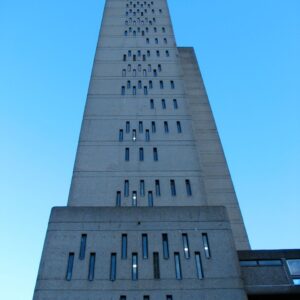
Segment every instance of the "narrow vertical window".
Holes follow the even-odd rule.
[[[121,192],[119,191],[117,191],[116,198],[116,206],[119,207],[121,206]]]
[[[162,105],[162,109],[166,109],[166,103],[165,99],[162,99],[161,101]]]
[[[159,57],[160,57],[160,51],[158,49],[156,52],[156,56]]]
[[[131,57],[132,53],[132,51],[130,50],[128,50],[128,57]],[[131,27],[129,30],[131,31]]]
[[[178,109],[178,104],[176,99],[173,99],[173,105],[174,109]]]
[[[127,299],[126,296],[122,296],[124,295],[120,296],[120,300],[126,300]],[[172,300],[171,298],[170,300]]]
[[[175,252],[174,254],[175,266],[175,270],[176,278],[177,280],[181,280],[182,279],[181,266],[180,260],[180,256],[179,252]]]
[[[94,253],[92,253],[90,254],[89,267],[88,280],[91,281],[95,280],[94,279],[94,275],[95,265],[96,254]]]
[[[127,234],[122,234],[121,247],[121,259],[127,259]]]
[[[159,258],[159,254],[158,252],[154,252],[153,255],[153,265],[154,275],[154,279],[160,279],[160,273]]]
[[[172,295],[167,295],[166,298],[166,300],[173,300],[173,299]],[[126,300],[126,299],[125,298],[125,300]]]
[[[133,69],[133,77],[136,77],[136,69]]]
[[[122,72],[122,77],[126,77],[126,69],[123,69]]]
[[[157,77],[157,70],[155,68],[153,71],[153,76],[156,77]]]
[[[125,86],[122,86],[121,91],[121,95],[125,95]]]
[[[154,109],[154,100],[152,99],[150,99],[150,109]]]
[[[170,180],[171,195],[174,196],[176,196],[176,191],[175,180]]]
[[[138,88],[141,89],[142,87],[142,81],[139,80],[138,83]]]
[[[66,280],[69,281],[72,279],[73,264],[74,262],[74,253],[69,253],[68,261],[67,265]]]
[[[129,73],[131,70],[131,64],[128,64],[127,69]]]
[[[156,131],[156,125],[154,121],[153,120],[151,124],[152,132],[153,133],[157,132]]]
[[[169,57],[170,55],[169,51],[167,49],[166,51],[166,56]]]
[[[132,132],[132,140],[135,142],[137,139],[137,134],[135,128]]]
[[[203,270],[202,265],[200,252],[195,252],[195,262],[196,266],[197,274],[198,279],[203,279],[204,275],[203,274]]]
[[[159,180],[155,180],[155,186],[156,196],[161,196],[160,185],[160,181]]]
[[[134,191],[132,193],[132,206],[136,207],[137,205],[137,193],[138,192]]]
[[[148,95],[148,90],[147,86],[144,86],[144,95]]]
[[[116,279],[116,263],[117,265],[116,257],[116,253],[112,253],[111,256],[110,272],[110,279],[111,281],[115,281]]]
[[[188,259],[190,258],[190,252],[189,248],[188,235],[186,234],[182,234],[183,247],[184,253],[185,258]]]
[[[145,69],[143,69],[143,76],[146,77],[147,77],[147,70]]]
[[[150,57],[150,50],[147,50],[147,56]]]
[[[128,79],[127,84],[127,89],[130,89],[131,85],[131,83]]]
[[[164,38],[164,43],[167,44],[167,38]]]
[[[175,85],[174,81],[170,81],[171,89],[174,89],[175,87]]]
[[[126,121],[126,133],[129,133],[130,131],[130,122],[128,121]]]
[[[158,44],[158,38],[155,38],[155,44]]]
[[[168,123],[166,120],[164,123],[164,129],[165,133],[168,133],[169,131]]]
[[[80,251],[79,255],[79,259],[82,260],[85,258],[86,244],[87,238],[87,234],[82,234],[81,236]]]
[[[208,236],[205,232],[203,235],[202,233],[202,238],[203,242],[204,250],[206,258],[209,259],[211,256],[209,243]]]
[[[148,142],[150,141],[150,133],[148,129],[147,128],[145,135],[147,143]]]
[[[133,61],[136,61],[136,55],[133,55]]]
[[[143,197],[145,196],[145,181],[144,180],[140,180],[140,196]]]
[[[160,88],[163,89],[164,87],[163,81],[160,81]]]
[[[143,55],[143,61],[146,61],[146,55]]]
[[[152,70],[151,64],[148,64],[148,71],[151,72]]]
[[[153,82],[151,81],[149,81],[149,88],[152,89],[153,87]]]
[[[149,38],[147,38],[146,41],[147,44],[151,43],[150,42]]]
[[[143,148],[139,148],[139,159],[140,161],[144,161],[144,149]]]
[[[168,239],[168,235],[166,234],[162,234],[163,251],[163,258],[165,259],[169,259],[169,250]]]
[[[192,192],[190,180],[185,180],[186,188],[187,196],[192,196]]]
[[[162,71],[162,67],[161,64],[158,64],[158,71],[161,72]]]
[[[124,53],[123,57],[123,61],[126,61],[127,59],[127,57]]]
[[[134,281],[138,280],[138,255],[137,253],[133,253],[132,256],[132,280]]]
[[[125,180],[124,183],[124,196],[127,197],[129,196],[129,180]]]
[[[141,121],[139,121],[139,133],[143,133],[143,122]]]
[[[147,234],[142,234],[142,247],[143,259],[148,259],[148,238]]]
[[[132,94],[135,95],[136,95],[137,91],[136,93],[136,86],[133,86],[132,90]]]
[[[180,121],[177,121],[177,131],[178,133],[182,133],[182,129]]]
[[[123,137],[124,139],[123,134],[123,129],[120,129],[119,132],[119,140],[120,142],[123,141]]]
[[[125,151],[125,161],[129,161],[130,156],[129,152],[130,154],[129,149],[130,148],[126,148]]]
[[[148,205],[149,207],[153,207],[153,193],[154,192],[150,191],[148,193]]]
[[[153,157],[154,161],[158,161],[158,152],[157,148],[153,148]]]
[[[150,296],[145,296],[144,295],[143,300],[150,300]]]

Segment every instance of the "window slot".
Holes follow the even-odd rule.
[[[177,121],[177,131],[178,133],[182,133],[182,129],[180,121]]]
[[[176,278],[177,280],[181,280],[182,279],[181,266],[180,260],[180,256],[179,252],[175,252],[174,254],[175,266],[175,270]]]
[[[148,193],[148,205],[149,207],[153,207],[153,193],[154,192],[150,191]]]
[[[197,275],[198,279],[202,279],[204,278],[202,265],[200,252],[195,252],[195,262],[197,271]]]
[[[160,183],[160,181],[159,180],[155,180],[155,186],[156,196],[161,196]]]
[[[164,88],[164,84],[163,81],[160,81],[160,89],[163,89]]]
[[[175,85],[174,81],[170,81],[171,89],[175,89]]]
[[[161,64],[158,64],[158,71],[161,72],[162,70]]]
[[[88,279],[89,281],[93,281],[94,280],[94,276],[95,264],[96,254],[94,253],[90,253],[89,269]]]
[[[120,296],[120,300],[126,300],[126,296],[122,296],[124,295]],[[171,298],[170,300],[172,300]]]
[[[126,77],[126,69],[123,69],[122,72],[122,77]]]
[[[143,197],[145,196],[145,181],[144,180],[140,180],[140,196]]]
[[[187,196],[192,196],[192,191],[191,187],[190,180],[185,180],[186,188]]]
[[[130,153],[129,148],[126,148],[125,151],[125,161],[129,161],[130,159]]]
[[[72,279],[72,275],[74,260],[74,253],[69,253],[67,268],[66,276],[66,280],[69,281]]]
[[[147,86],[144,86],[144,95],[148,95],[148,90]]]
[[[117,262],[116,257],[116,253],[112,253],[111,256],[110,274],[110,279],[111,281],[115,281],[116,279],[116,266]]]
[[[162,234],[163,251],[163,258],[165,259],[169,259],[169,250],[168,239],[168,235],[166,234]]]
[[[165,133],[169,133],[169,131],[168,122],[166,121],[164,121],[164,129]]]
[[[127,259],[127,234],[122,234],[121,247],[121,259]]]
[[[154,100],[152,99],[150,99],[150,109],[154,109]]]
[[[116,206],[119,207],[121,206],[121,192],[119,191],[117,191],[116,198]]]
[[[144,295],[143,300],[150,300],[150,296],[145,296]]]
[[[137,134],[135,128],[132,132],[132,140],[135,142],[137,139]]]
[[[85,257],[86,245],[87,238],[87,234],[82,234],[81,236],[80,251],[79,258],[80,260],[84,260]]]
[[[146,137],[146,141],[149,142],[150,140],[150,133],[148,129],[146,131],[146,135],[145,135]]]
[[[175,180],[170,180],[171,195],[174,196],[176,196],[176,191]]]
[[[190,258],[190,252],[189,248],[188,235],[186,234],[182,234],[183,248],[185,258],[188,259]]]
[[[124,138],[123,129],[120,129],[119,132],[119,141],[122,142]]]
[[[121,91],[121,95],[125,95],[125,86],[122,86]]]
[[[134,281],[138,280],[138,255],[137,253],[133,253],[132,256],[132,280]]]
[[[162,109],[166,109],[166,103],[165,99],[163,99],[161,100],[162,104]]]
[[[160,279],[160,273],[159,258],[159,254],[158,252],[154,252],[153,255],[153,263],[154,275],[154,279]]]
[[[137,205],[137,193],[138,192],[134,191],[132,193],[132,206],[136,207]]]
[[[166,298],[166,300],[173,300],[173,297],[171,295],[167,295]],[[123,299],[126,300],[126,299],[127,298]],[[122,298],[121,300],[123,300]]]
[[[158,161],[158,152],[157,148],[153,148],[153,157],[154,161]]]
[[[178,109],[178,104],[176,99],[173,99],[173,105],[174,109]]]
[[[143,148],[139,148],[139,161],[144,161],[144,149]]]
[[[129,196],[129,180],[125,180],[124,183],[124,196],[127,197]]]
[[[153,133],[157,132],[156,131],[156,125],[154,121],[153,120],[151,124],[152,132]]]
[[[142,247],[143,259],[148,259],[148,238],[147,234],[142,234]]]
[[[126,121],[126,133],[129,133],[130,131],[130,122],[128,121]]]
[[[202,237],[204,249],[205,255],[207,259],[211,258],[210,248],[209,243],[208,236],[205,232],[203,235],[202,233]]]

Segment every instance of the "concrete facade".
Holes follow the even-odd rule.
[[[252,255],[243,220],[209,102],[193,48],[177,48],[166,0],[106,0],[105,8],[89,86],[67,207],[52,209],[33,300],[50,300],[54,299],[77,300],[164,300],[195,299],[216,300],[241,300],[260,295],[255,292],[267,276],[275,286],[284,284],[285,279],[290,281],[285,291],[298,291],[293,287],[298,279],[297,275],[283,277],[284,264],[278,266],[272,277],[269,269],[240,267],[242,263],[241,255]]]

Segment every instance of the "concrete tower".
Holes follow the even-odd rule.
[[[199,299],[247,299],[237,251],[242,250],[247,254],[250,247],[239,207],[218,134],[194,52],[192,48],[177,48],[166,0],[107,0],[94,62],[80,136],[69,197],[68,206],[52,210],[37,281],[34,299],[82,299],[99,300],[152,299],[156,300]]]

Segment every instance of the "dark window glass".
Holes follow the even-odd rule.
[[[116,195],[116,205],[117,207],[121,206],[121,193],[119,190]]]
[[[166,56],[169,57],[170,55],[169,51],[167,49],[166,51]]]
[[[123,131],[121,128],[119,131],[119,141],[123,141]]]
[[[282,261],[280,260],[258,260],[258,265],[261,266],[282,266]],[[299,277],[300,275],[300,263],[299,264]],[[300,262],[300,260],[298,261]]]
[[[288,267],[291,275],[294,276],[300,276],[300,259],[288,259],[287,262]]]
[[[130,154],[129,149],[130,148],[126,148],[125,151],[125,161],[129,161],[130,157],[130,156],[129,152]]]
[[[162,71],[162,67],[161,64],[158,64],[158,69],[160,73]]]
[[[150,296],[145,296],[144,295],[143,300],[150,300]]]
[[[150,57],[150,52],[151,51],[147,50],[147,56]]]
[[[163,89],[164,87],[163,81],[160,81],[160,88]]]
[[[173,103],[174,109],[178,109],[178,104],[176,99],[173,99]]]
[[[182,133],[182,130],[180,121],[177,121],[177,131],[178,133]]]
[[[245,267],[256,267],[258,264],[259,263],[255,260],[252,260],[248,261],[240,261],[240,266]]]
[[[123,61],[126,61],[127,60],[127,56],[125,55],[123,55]]]
[[[120,300],[126,300],[126,296],[122,296],[124,295],[120,296]]]
[[[136,61],[136,55],[133,55],[133,61]]]
[[[153,87],[153,82],[151,81],[149,81],[149,88],[152,89]]]
[[[137,134],[135,128],[132,132],[132,140],[135,142],[137,138]]]
[[[162,99],[161,103],[162,101],[162,108],[165,109],[166,109],[166,103],[165,99]]]
[[[175,85],[174,81],[172,81],[170,82],[171,88],[172,89],[176,88],[175,87]]]
[[[192,196],[192,191],[191,187],[190,180],[185,180],[186,188],[187,196]]]
[[[158,44],[158,38],[155,38],[155,44]]]
[[[160,51],[158,49],[156,52],[157,57],[160,57]]]
[[[153,71],[153,76],[156,77],[157,77],[157,70],[155,68]]]
[[[149,207],[153,207],[153,193],[154,192],[150,191],[148,193],[148,205]]]
[[[168,239],[168,235],[166,234],[162,234],[163,250],[163,255],[164,259],[169,259],[169,250]]]
[[[134,96],[135,94],[136,96],[137,91],[136,93],[136,86],[133,86],[132,92]]]
[[[127,197],[129,196],[129,182],[130,181],[126,180],[124,182],[124,196]]]
[[[138,281],[138,255],[137,253],[133,253],[132,256],[132,280],[136,281],[137,279]]]
[[[128,50],[128,57],[131,57],[132,53],[132,51],[130,50]],[[131,27],[129,30],[131,31]]]
[[[96,255],[95,253],[91,253],[90,256],[89,267],[88,280],[90,281],[94,280],[94,275],[95,263]]]
[[[121,95],[125,95],[125,86],[122,86],[121,91]]]
[[[116,253],[112,253],[111,256],[110,274],[110,279],[111,281],[115,281],[116,279],[116,263],[117,265],[116,257]]]
[[[68,261],[67,265],[66,280],[69,281],[72,279],[73,264],[74,262],[74,253],[69,253]]]
[[[171,295],[167,295],[166,298],[166,300],[173,300],[173,297]],[[125,298],[125,300],[126,300],[126,299]]]
[[[198,279],[203,279],[204,275],[203,277],[203,272],[201,258],[200,252],[195,252],[195,262],[196,266],[197,274]]]
[[[147,70],[145,68],[143,71],[143,76],[146,77],[147,75]]]
[[[164,123],[164,129],[165,133],[168,133],[169,131],[168,123],[166,120]]]
[[[137,193],[138,192],[134,191],[132,193],[132,206],[136,207],[137,205]]]
[[[143,61],[146,61],[146,55],[143,55]]]
[[[143,148],[139,148],[139,159],[140,161],[144,161],[144,149]]]
[[[121,249],[121,258],[123,259],[127,259],[127,234],[122,234]]]
[[[161,196],[160,185],[160,181],[159,180],[155,180],[155,186],[156,196]]]
[[[130,89],[131,85],[131,82],[129,81],[127,81],[127,89]]]
[[[156,131],[156,125],[154,121],[153,120],[151,124],[152,132],[153,133],[157,132]]]
[[[148,238],[147,234],[142,234],[142,247],[143,259],[148,259]]]
[[[175,180],[170,180],[171,195],[174,196],[176,196],[176,191]]]
[[[154,101],[152,98],[150,101],[150,109],[154,109]]]
[[[146,131],[146,141],[150,141],[150,133],[148,129]]]
[[[140,180],[140,196],[143,197],[145,196],[145,181],[144,180]]]
[[[138,81],[138,88],[141,89],[142,87],[142,81]]]
[[[182,278],[181,267],[180,258],[180,254],[177,252],[174,253],[175,266],[175,270],[176,278],[177,280],[181,280]]]
[[[129,133],[130,131],[130,122],[128,121],[126,121],[126,133]]]
[[[205,232],[204,234],[202,234],[203,243],[205,255],[208,260],[211,256],[209,244],[208,236]]]
[[[79,259],[82,260],[85,258],[86,244],[87,238],[87,234],[82,234],[81,236],[80,251],[79,255]]]
[[[167,38],[164,38],[164,43],[167,44]]]
[[[183,248],[185,258],[188,259],[190,258],[190,252],[189,248],[188,235],[186,234],[182,234]]]
[[[144,90],[144,95],[148,95],[148,89],[145,85]]]
[[[158,152],[157,148],[153,148],[153,157],[154,161],[158,161]]]
[[[153,263],[154,275],[154,279],[160,279],[160,273],[159,258],[159,254],[158,252],[154,252],[153,255]]]

